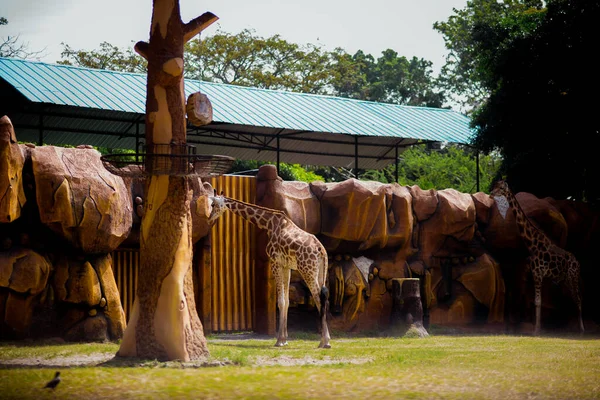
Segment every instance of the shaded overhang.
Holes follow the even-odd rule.
[[[200,128],[188,126],[187,143],[196,146],[197,154],[219,154],[241,159],[367,169],[380,169],[396,161],[399,153],[415,143],[442,142],[469,144],[474,132],[469,126],[469,118],[453,110],[405,106],[318,95],[252,88],[185,79],[186,96],[199,91],[207,95],[213,106],[213,122]],[[18,140],[55,145],[90,145],[111,148],[139,149],[144,143],[145,127],[146,75],[75,67],[0,57],[0,114],[9,116],[13,123]]]

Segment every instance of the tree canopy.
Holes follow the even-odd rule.
[[[447,47],[451,50],[448,62],[444,70],[446,84],[454,87],[453,92],[465,94],[473,103],[473,126],[478,132],[474,144],[485,152],[499,150],[503,158],[502,172],[516,191],[528,191],[537,195],[593,201],[600,197],[600,189],[596,183],[600,177],[600,168],[594,157],[600,141],[600,122],[596,119],[590,95],[599,91],[600,81],[593,73],[584,73],[592,70],[592,55],[600,38],[597,25],[600,15],[600,3],[581,0],[551,0],[546,2],[530,0],[497,2],[490,0],[472,0],[445,23],[437,23],[436,27],[444,36]]]
[[[186,77],[206,81],[269,89],[294,91],[298,92],[330,95],[406,105],[440,107],[444,105],[446,95],[437,85],[437,80],[433,75],[432,62],[414,57],[409,59],[390,49],[385,50],[379,58],[359,51],[352,56],[340,48],[328,52],[321,47],[313,44],[301,45],[289,42],[277,35],[266,38],[259,36],[252,30],[246,29],[236,34],[218,32],[201,40],[191,40],[185,46]],[[63,64],[130,72],[144,72],[146,67],[145,60],[130,49],[122,49],[104,41],[97,50],[76,50],[64,43],[59,63]]]

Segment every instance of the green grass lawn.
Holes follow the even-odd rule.
[[[318,349],[318,335],[298,334],[291,337],[286,348],[274,348],[275,339],[250,339],[215,336],[207,337],[211,358],[206,364],[112,359],[112,355],[119,349],[117,344],[52,344],[13,342],[0,343],[0,399],[125,399],[130,398],[185,399],[305,399],[309,398],[408,399],[600,399],[600,338],[593,337],[460,336],[433,335],[425,339],[344,337],[331,339],[332,349]],[[53,377],[55,369],[61,371],[62,381],[54,392],[41,387]],[[74,365],[73,360],[92,362],[91,366]]]

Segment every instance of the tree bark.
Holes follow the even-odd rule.
[[[209,354],[202,326],[196,310],[193,287],[192,262],[193,256],[190,203],[192,194],[187,177],[177,174],[179,168],[186,165],[187,159],[170,157],[170,155],[186,155],[186,130],[183,70],[183,47],[184,43],[218,19],[211,13],[206,13],[186,24],[181,21],[178,0],[154,0],[149,42],[138,42],[135,47],[136,51],[148,60],[147,98],[146,105],[146,136],[147,154],[145,167],[148,174],[145,189],[145,203],[140,235],[140,272],[135,301],[130,319],[117,355],[168,360],[204,360]]]

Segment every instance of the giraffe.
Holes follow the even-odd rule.
[[[501,180],[496,183],[490,195],[493,197],[503,218],[505,218],[507,210],[511,208],[515,216],[520,235],[526,244],[529,254],[527,262],[533,276],[535,291],[536,318],[534,335],[539,335],[541,322],[541,293],[543,278],[548,277],[559,283],[565,282],[578,309],[580,333],[584,334],[581,300],[579,288],[580,278],[580,265],[573,254],[559,247],[540,229],[529,220],[505,181]]]
[[[289,303],[289,289],[291,270],[297,270],[307,285],[312,295],[321,319],[321,335],[320,348],[330,348],[330,337],[326,319],[329,302],[329,294],[326,284],[328,257],[325,249],[315,236],[301,229],[283,212],[247,203],[220,195],[209,196],[212,203],[212,210],[208,221],[211,226],[227,209],[259,227],[266,230],[268,235],[267,252],[276,284],[279,315],[279,325],[275,347],[287,346],[287,319]]]

